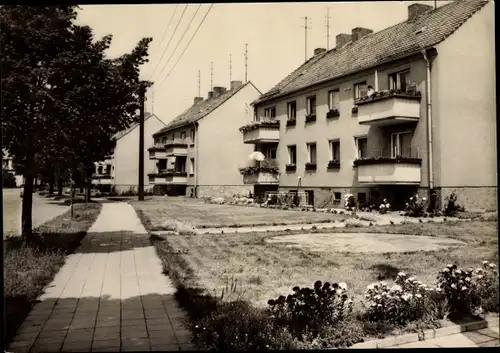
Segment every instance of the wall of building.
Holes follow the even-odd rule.
[[[427,146],[425,89],[426,67],[422,57],[416,56],[377,68],[378,90],[389,89],[389,74],[409,69],[411,79],[417,86],[423,97],[420,104],[420,117],[419,122],[381,128],[376,126],[360,125],[356,114],[351,111],[354,104],[354,84],[364,81],[375,88],[375,70],[367,71],[336,80],[316,88],[303,91],[294,96],[257,107],[257,114],[263,116],[265,109],[274,106],[280,123],[280,140],[277,153],[281,173],[280,178],[280,189],[296,188],[299,175],[303,189],[317,190],[316,203],[320,205],[330,199],[333,192],[351,193],[366,192],[371,187],[357,182],[357,168],[353,167],[353,162],[357,157],[355,138],[364,136],[368,137],[368,156],[380,156],[384,149],[390,149],[390,132],[412,130],[413,134],[411,146],[413,152],[422,158],[421,177],[421,184],[424,188],[428,186],[427,169]],[[328,105],[328,92],[335,89],[339,90],[340,117],[327,119]],[[329,140],[340,140],[340,169],[327,169],[328,162],[331,158]],[[308,160],[307,143],[316,142],[317,148],[317,170],[313,172],[305,172],[305,164]],[[305,123],[307,96],[316,95],[316,122]],[[297,167],[295,172],[285,172],[285,165],[289,163],[288,145],[297,145]],[[295,127],[287,127],[287,102],[296,101],[297,109],[297,121]]]
[[[116,192],[121,193],[130,189],[137,190],[138,182],[138,172],[139,154],[138,150],[139,142],[139,126],[117,141],[114,156],[114,184]],[[145,121],[144,128],[144,160],[145,164],[144,171],[144,181],[145,189],[153,188],[150,183],[147,174],[154,170],[156,161],[149,159],[149,153],[148,148],[152,146],[154,142],[152,135],[166,125],[154,115]]]
[[[254,149],[253,144],[244,144],[242,135],[239,128],[249,122],[251,115],[247,113],[247,106],[261,94],[252,84],[248,84],[232,97],[207,116],[199,121],[198,135],[197,140],[198,145],[197,168],[199,197],[208,196],[230,196],[237,193],[247,193],[252,190],[253,186],[243,184],[243,177],[237,169],[248,164],[248,156]]]
[[[436,178],[436,187],[441,188],[442,201],[452,192],[456,192],[460,202],[471,208],[497,208],[497,168],[495,58],[494,17],[494,5],[491,1],[471,17],[453,34],[436,47],[438,54],[432,65],[433,91],[433,108]]]

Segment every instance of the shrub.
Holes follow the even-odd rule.
[[[461,206],[457,203],[457,196],[455,193],[451,193],[447,198],[446,196],[446,206],[443,212],[444,215],[447,216],[453,217],[454,215],[455,217],[458,212],[464,212],[465,208]]]
[[[356,205],[356,201],[353,195],[351,194],[346,194],[344,197],[344,205],[345,209],[350,211],[355,209]]]
[[[334,327],[350,316],[352,312],[352,299],[349,299],[346,293],[347,287],[345,283],[335,283],[331,285],[327,282],[323,284],[319,281],[316,281],[313,289],[305,287],[306,288],[293,287],[294,294],[288,295],[287,297],[281,296],[275,300],[268,300],[269,310],[275,323],[280,326],[288,328],[293,335],[299,338],[308,331],[314,337],[325,327]]]
[[[13,173],[6,170],[2,170],[2,187],[5,188],[12,188],[16,187],[16,182],[15,177]]]
[[[424,197],[420,199],[418,195],[416,193],[414,196],[410,197],[409,201],[406,204],[405,210],[405,214],[406,216],[415,217],[421,217],[423,216],[425,212],[427,199]]]
[[[379,212],[382,214],[386,214],[390,209],[390,203],[384,198],[382,203],[380,204],[379,208]]]
[[[364,224],[360,221],[356,219],[352,219],[350,218],[345,221],[345,227],[352,227],[356,228],[364,226],[362,225]]]
[[[365,316],[369,321],[376,322],[391,322],[397,325],[404,325],[412,321],[422,318],[426,312],[426,304],[428,297],[427,292],[431,290],[426,286],[412,277],[408,278],[405,273],[401,272],[397,275],[394,286],[390,287],[385,282],[375,283],[368,286],[365,297],[369,305],[366,312]]]

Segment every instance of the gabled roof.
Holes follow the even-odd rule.
[[[112,136],[113,141],[114,140],[118,140],[120,139],[132,131],[139,126],[139,122],[132,124],[129,128],[121,131]],[[154,116],[157,119],[161,122],[163,123],[156,115],[148,113],[145,113],[145,115],[144,122],[145,122],[150,118]]]
[[[489,2],[470,0],[468,1],[456,1],[437,8],[423,14],[414,19],[405,21],[383,30],[366,36],[339,49],[333,49],[313,57],[303,64],[274,87],[256,100],[252,104],[260,103],[324,82],[377,66],[381,64],[419,53],[423,49],[431,48],[444,40],[453,33],[476,12]]]
[[[163,128],[154,134],[152,136],[156,136],[168,131],[190,124],[199,120],[208,115],[231,98],[238,92],[248,85],[252,85],[258,92],[258,90],[250,81],[231,90],[226,91],[225,93],[215,98],[203,100],[197,104],[190,107],[181,114],[175,118]]]

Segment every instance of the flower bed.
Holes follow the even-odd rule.
[[[245,132],[249,132],[257,129],[261,127],[272,128],[279,128],[280,124],[279,120],[262,120],[264,121],[254,122],[243,126],[238,130],[243,133]]]

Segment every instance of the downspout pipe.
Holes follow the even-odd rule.
[[[425,49],[424,48],[421,52],[426,62],[426,95],[427,117],[427,133],[428,155],[428,176],[430,193],[432,194],[434,188],[433,167],[433,158],[432,119],[432,108],[431,85],[431,65]]]
[[[195,141],[193,141],[195,145],[195,153],[194,174],[194,198],[198,198],[197,185],[198,187],[198,126],[197,122],[193,122],[193,125],[195,133]]]

